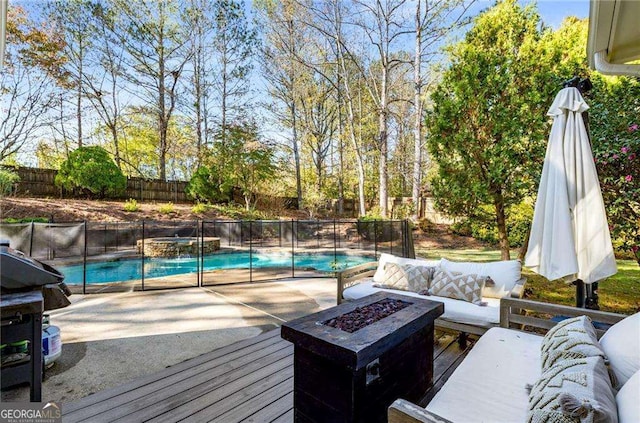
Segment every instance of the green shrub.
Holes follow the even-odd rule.
[[[220,214],[232,219],[255,220],[260,220],[272,218],[272,217],[261,211],[253,209],[247,211],[245,207],[233,203],[225,205],[218,204],[210,206],[211,208],[215,210]]]
[[[2,219],[2,223],[33,223],[31,222],[40,223],[49,223],[50,219],[46,217],[35,217],[31,218],[8,218]]]
[[[220,202],[229,201],[232,197],[230,192],[223,191],[222,185],[218,179],[217,175],[206,166],[201,166],[196,171],[188,183],[185,189],[186,194],[193,200],[202,201],[208,201],[213,203]]]
[[[414,203],[410,202],[406,202],[400,204],[394,208],[393,213],[393,217],[396,219],[400,219],[402,220],[411,218],[415,212],[415,207]]]
[[[159,212],[163,214],[169,214],[174,213],[174,204],[171,202],[164,204],[159,207]]]
[[[129,200],[125,201],[124,208],[123,206],[124,211],[131,212],[136,212],[140,211],[140,207],[138,203],[135,199],[130,198]]]
[[[420,230],[425,233],[428,233],[432,231],[436,228],[436,224],[434,223],[429,219],[425,217],[419,220],[417,225]]]
[[[14,172],[6,169],[0,169],[0,195],[8,195],[12,192],[14,184],[20,181],[20,177]]]
[[[481,206],[476,216],[454,223],[451,227],[454,233],[464,236],[471,236],[476,239],[493,245],[497,244],[499,240],[498,231],[495,221],[490,214],[493,206]],[[510,207],[506,209],[506,218],[507,234],[510,247],[521,247],[525,241],[529,231],[533,215],[533,207],[529,201],[523,201],[522,203]]]
[[[521,203],[513,206],[507,209],[507,227],[509,243],[511,247],[521,247],[527,239],[533,217],[534,208],[531,202],[526,200]]]
[[[98,146],[91,146],[87,147],[81,147],[71,152],[68,159],[63,162],[55,179],[55,184],[69,190],[82,190],[94,195],[104,198],[106,194],[110,194],[115,195],[123,192],[126,187],[126,178],[111,158],[106,150]]]
[[[209,205],[205,203],[198,202],[192,206],[191,210],[193,214],[202,214],[206,212],[210,207]]]
[[[472,233],[471,222],[469,219],[465,219],[453,223],[450,227],[453,233],[458,235],[465,236],[472,236]]]

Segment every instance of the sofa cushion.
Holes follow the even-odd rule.
[[[602,357],[587,357],[578,359],[571,359],[560,361],[542,373],[539,380],[535,383],[531,390],[527,418],[527,422],[543,422],[566,423],[584,422],[601,423],[618,423],[616,404],[606,367]]]
[[[378,266],[373,278],[374,282],[383,284],[385,283],[384,276],[385,263],[410,264],[420,266],[440,266],[440,260],[412,259],[397,256],[385,253],[382,253],[379,258],[378,262]]]
[[[459,272],[452,272],[442,268],[439,268],[435,270],[429,293],[436,296],[451,298],[466,301],[475,304],[480,304],[482,301],[482,292],[485,284],[486,276],[480,277],[474,274],[463,274]]]
[[[384,284],[377,284],[378,287],[392,289],[416,292],[420,292],[429,288],[434,274],[435,267],[425,266],[418,266],[407,264],[386,263],[383,276]]]
[[[501,328],[492,328],[481,337],[441,389],[427,406],[427,410],[453,422],[477,423],[502,422],[524,422],[527,413],[528,395],[525,385],[540,378],[540,347],[542,336]]]
[[[556,325],[547,332],[543,339],[541,350],[542,370],[546,370],[558,362],[565,359],[572,359],[599,356],[606,360],[606,356],[598,342],[596,333],[590,318],[586,316],[580,316],[566,319]]]
[[[447,298],[435,296],[425,296],[413,292],[379,288],[373,286],[374,282],[370,280],[368,281],[363,281],[346,289],[343,293],[343,298],[350,300],[354,300],[382,291],[386,291],[402,295],[428,299],[444,303],[445,307],[444,314],[440,316],[440,319],[466,324],[484,327],[490,327],[498,325],[500,321],[500,299],[488,298],[482,299],[487,302],[487,306],[482,307],[463,301]],[[537,353],[539,357],[539,349]]]
[[[624,385],[620,390],[616,396],[616,401],[618,412],[619,423],[636,423],[640,422],[640,371],[637,371]]]
[[[489,276],[495,282],[494,286],[486,286],[483,291],[483,297],[501,298],[509,294],[517,282],[521,277],[521,263],[517,260],[490,262],[485,263],[469,262],[455,262],[442,258],[440,264],[441,267],[447,270],[469,274],[476,274],[480,276]]]
[[[600,340],[601,345],[610,362],[610,365],[616,376],[619,386],[624,385],[629,378],[640,369],[640,313],[637,313],[622,320],[607,330]]]

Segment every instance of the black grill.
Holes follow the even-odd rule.
[[[30,397],[31,401],[41,401],[42,366],[43,362],[42,351],[42,314],[44,310],[51,310],[68,306],[70,303],[67,297],[70,293],[63,281],[65,276],[52,267],[11,248],[8,241],[0,241],[0,287],[1,335],[3,347],[3,359],[1,383],[2,388],[28,382],[31,388]],[[24,352],[24,358],[5,363],[6,354],[13,353],[12,345],[22,345],[26,340],[28,347]]]

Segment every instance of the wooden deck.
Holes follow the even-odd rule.
[[[202,421],[223,422],[293,422],[293,345],[280,338],[280,328],[253,338],[244,340],[216,350],[115,388],[99,392],[73,403],[63,404],[63,422],[174,422],[179,421],[198,422]],[[434,388],[427,393],[421,402],[426,405],[472,347],[462,351],[452,335],[437,333],[434,354]]]

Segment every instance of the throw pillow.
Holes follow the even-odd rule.
[[[618,419],[615,399],[604,362],[601,357],[586,357],[588,358],[564,360],[546,370],[532,388],[529,397],[529,406],[527,414],[527,422],[532,423],[552,422],[557,423],[617,423]]]
[[[412,259],[397,256],[386,253],[382,253],[378,260],[378,266],[375,273],[373,277],[374,282],[383,284],[385,283],[384,276],[384,270],[387,263],[406,264],[411,264],[417,266],[437,266],[440,264],[440,260]]]
[[[561,360],[600,356],[606,361],[607,357],[598,342],[596,333],[590,318],[586,316],[579,316],[577,317],[564,320],[549,330],[542,340],[541,348],[542,370],[546,370]]]
[[[373,287],[402,290],[415,292],[419,292],[429,288],[434,271],[434,268],[429,266],[417,266],[406,264],[386,263],[383,276],[384,283],[380,284],[374,284]]]
[[[502,298],[508,295],[514,287],[516,283],[521,277],[521,263],[517,260],[501,261],[481,263],[482,262],[455,262],[442,258],[440,266],[450,271],[483,276],[490,276],[494,282],[494,286],[486,285],[483,293],[483,297],[496,298]]]
[[[486,278],[473,274],[463,274],[459,272],[453,272],[439,267],[435,272],[431,286],[429,290],[430,294],[433,295],[456,299],[478,304],[482,304],[482,291],[484,287]]]

